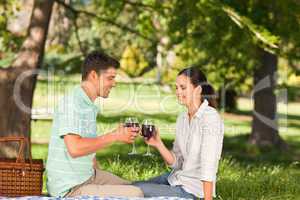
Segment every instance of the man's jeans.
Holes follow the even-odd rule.
[[[162,175],[151,179],[147,181],[138,181],[133,183],[133,185],[139,187],[143,192],[145,197],[155,197],[162,196],[173,197],[177,197],[191,199],[198,199],[197,197],[192,194],[185,191],[182,187],[183,186],[171,186],[168,181],[167,179],[170,173],[166,173]]]

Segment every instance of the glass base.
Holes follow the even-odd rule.
[[[128,155],[138,155],[138,152],[136,151],[131,151],[133,152],[129,152]]]
[[[144,153],[144,156],[153,156],[155,154],[153,154],[149,152],[148,151],[145,155]]]
[[[150,146],[148,144],[147,146],[147,150],[146,154],[143,155],[146,156],[153,156],[153,155],[150,150]]]

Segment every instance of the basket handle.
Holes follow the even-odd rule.
[[[9,136],[7,137],[0,137],[0,142],[10,142],[14,141],[19,142],[19,150],[18,155],[16,159],[16,161],[17,163],[23,161],[23,163],[25,163],[25,159],[23,157],[25,147],[24,144],[26,143],[30,145],[30,144],[27,137],[19,136]],[[29,148],[29,158],[31,166],[32,166],[32,159],[31,150],[31,146],[27,147]]]

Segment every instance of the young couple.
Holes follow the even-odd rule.
[[[138,135],[139,128],[129,128],[122,125],[111,132],[97,136],[96,119],[99,109],[94,103],[97,97],[108,98],[111,88],[116,85],[115,78],[119,62],[112,58],[100,52],[92,52],[85,59],[82,66],[82,82],[61,100],[55,110],[46,168],[47,174],[47,187],[50,195],[60,197],[72,197],[80,195],[90,195],[104,197],[120,196],[129,197],[149,197],[168,196],[186,198],[211,200],[215,195],[216,176],[222,149],[224,125],[215,107],[214,93],[213,89],[207,82],[205,75],[197,68],[186,68],[179,73],[176,79],[176,95],[180,103],[186,107],[187,111],[178,116],[176,124],[176,137],[171,151],[166,148],[160,137],[158,128],[156,128],[156,135],[145,142],[158,150],[165,161],[173,170],[170,172],[146,181],[130,182],[98,168],[95,155],[97,151],[102,149],[115,142],[132,143]]]

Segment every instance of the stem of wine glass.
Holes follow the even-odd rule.
[[[132,150],[129,154],[128,152],[129,155],[134,155],[138,154],[136,150],[135,144],[135,140],[132,144]]]
[[[151,145],[147,144],[147,151],[146,155],[152,155],[150,151],[150,146]]]
[[[132,151],[136,153],[138,153],[136,151],[135,140],[132,145]]]

